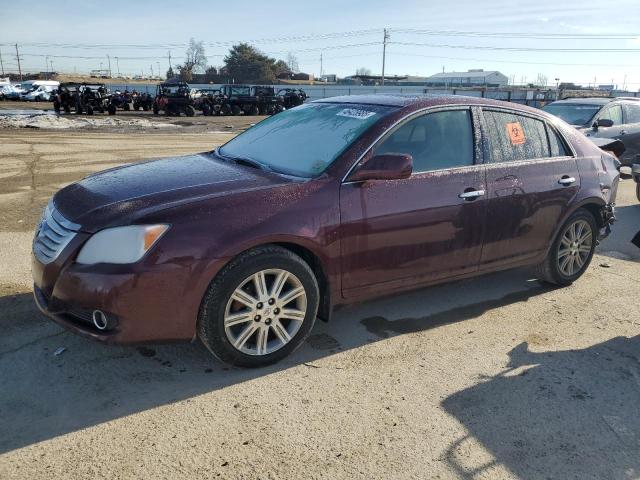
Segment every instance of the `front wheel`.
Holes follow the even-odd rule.
[[[537,267],[538,278],[546,282],[562,286],[568,286],[580,277],[587,269],[592,259],[594,253],[598,231],[594,217],[588,210],[580,209],[569,217],[560,230],[558,235],[550,249],[544,262]]]
[[[260,367],[279,361],[301,345],[311,330],[316,318],[319,301],[318,283],[312,270],[304,260],[290,251],[277,246],[264,246],[245,252],[230,262],[218,275],[211,284],[202,304],[198,322],[198,335],[205,346],[217,357],[224,362],[245,367]]]

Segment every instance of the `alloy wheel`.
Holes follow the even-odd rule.
[[[568,277],[572,277],[582,269],[589,258],[593,244],[593,235],[591,227],[587,221],[580,219],[570,224],[564,231],[559,245],[557,258],[559,270],[562,274]]]
[[[259,271],[245,279],[233,292],[226,305],[224,317],[224,327],[227,338],[234,348],[248,355],[267,355],[287,345],[300,329],[306,316],[307,306],[307,295],[304,287],[298,278],[290,272],[280,269],[267,269]]]

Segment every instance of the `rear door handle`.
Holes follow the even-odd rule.
[[[560,184],[566,186],[568,186],[576,182],[576,179],[573,177],[565,176],[558,180],[559,185]]]
[[[459,194],[458,197],[465,200],[473,200],[481,196],[485,196],[485,190],[470,190]]]

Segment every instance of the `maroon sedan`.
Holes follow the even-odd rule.
[[[104,342],[141,342],[200,339],[219,359],[243,366],[260,366],[282,359],[302,343],[318,317],[327,321],[335,306],[386,294],[520,266],[536,265],[540,279],[566,286],[581,276],[589,264],[598,238],[609,232],[619,175],[615,159],[568,125],[539,110],[497,101],[458,97],[351,96],[321,100],[303,105],[264,120],[214,151],[123,166],[90,176],[59,191],[48,204],[33,243],[33,271],[36,301],[43,312],[70,330]]]

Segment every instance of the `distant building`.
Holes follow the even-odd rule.
[[[481,86],[502,87],[508,85],[508,77],[497,71],[485,71],[482,69],[473,69],[466,72],[444,72],[433,75],[426,79],[425,84],[429,86],[442,86],[446,87],[465,86]]]

